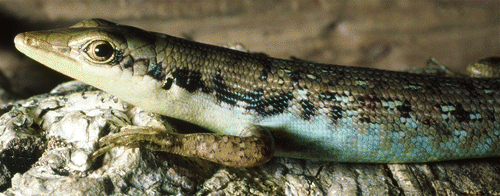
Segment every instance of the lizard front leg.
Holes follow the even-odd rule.
[[[106,136],[99,140],[101,148],[97,151],[93,153],[93,160],[115,147],[123,146],[132,147],[144,147],[151,150],[181,155],[183,156],[201,158],[228,166],[235,167],[252,167],[260,165],[270,160],[274,153],[274,141],[269,131],[263,127],[259,126],[251,126],[241,132],[240,136],[224,135],[209,133],[180,134],[170,132],[157,128],[138,126],[127,126],[122,128],[119,133]]]

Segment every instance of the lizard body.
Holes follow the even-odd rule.
[[[28,56],[64,74],[108,92],[127,102],[147,110],[196,124],[215,133],[178,134],[143,128],[133,128],[129,131],[105,137],[101,142],[106,146],[99,154],[117,145],[142,146],[150,149],[203,158],[232,166],[247,167],[261,164],[270,159],[272,155],[308,159],[347,162],[392,163],[425,162],[496,156],[500,155],[500,78],[476,78],[440,77],[374,69],[322,64],[278,59],[190,41],[98,19],[88,19],[66,29],[22,33],[15,38],[16,47]]]

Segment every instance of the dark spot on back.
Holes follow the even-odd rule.
[[[411,111],[412,113],[412,111],[411,107],[412,109],[411,103],[407,100],[405,100],[402,104],[401,106],[397,106],[397,110],[400,112],[402,117],[407,118],[411,118],[410,113]]]
[[[455,105],[455,110],[450,113],[456,118],[458,122],[462,123],[463,122],[469,122],[471,120],[470,117],[470,112],[464,110],[463,105],[459,103]]]
[[[259,64],[260,62],[263,68],[261,72],[260,80],[262,81],[266,81],[270,72],[271,72],[272,63],[270,59],[264,58],[260,59],[259,60]]]
[[[317,109],[317,108],[314,107],[314,104],[310,101],[304,100],[300,102],[301,108],[302,106],[302,111],[301,118],[306,121],[311,119],[311,116],[314,116]]]
[[[341,107],[339,106],[333,106],[330,110],[330,115],[333,120],[337,120],[341,118],[342,118],[342,113],[343,111]]]
[[[338,95],[337,93],[331,92],[323,92],[319,94],[319,98],[322,100],[324,100],[336,102],[336,95]]]
[[[169,90],[171,87],[173,83],[173,78],[169,78],[171,77],[167,78],[163,85],[162,84],[162,89],[167,90]]]
[[[172,74],[174,78],[174,83],[180,87],[185,89],[189,92],[193,92],[196,90],[204,87],[204,83],[201,79],[202,77],[200,72],[198,71],[191,71],[185,68],[180,68],[175,70]]]
[[[281,93],[277,96],[271,97],[269,99],[263,100],[257,104],[256,104],[255,108],[248,108],[251,109],[255,109],[258,114],[262,116],[270,116],[283,113],[288,107],[288,103],[294,98],[293,94],[290,92],[286,93]],[[271,110],[266,110],[271,107],[273,109]]]
[[[294,83],[298,83],[300,78],[301,78],[300,75],[300,71],[299,70],[291,72],[289,76],[291,81]]]
[[[371,121],[372,120],[368,117],[360,117],[358,120],[362,123],[370,123]]]

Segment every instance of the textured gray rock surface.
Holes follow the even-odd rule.
[[[500,195],[500,169],[499,158],[420,164],[359,164],[320,162],[283,158],[274,158],[268,163],[259,167],[246,169],[230,168],[204,161],[136,148],[118,147],[93,163],[90,160],[90,154],[96,149],[98,138],[106,134],[116,132],[124,125],[161,126],[169,127],[165,118],[130,106],[103,92],[79,83],[67,83],[55,89],[52,93],[33,97],[10,105],[10,110],[0,117],[0,186],[4,189],[2,195],[191,195],[436,195],[454,195],[475,194]]]

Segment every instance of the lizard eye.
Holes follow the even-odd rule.
[[[98,63],[107,63],[111,61],[114,57],[115,51],[113,47],[110,43],[106,41],[99,40],[97,41],[93,41],[88,44],[87,45],[83,51],[87,54],[91,61]]]

